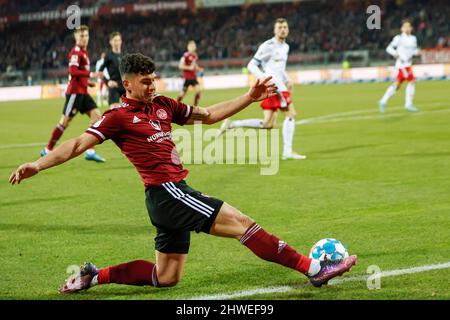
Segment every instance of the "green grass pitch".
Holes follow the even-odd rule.
[[[385,271],[450,262],[450,81],[417,82],[415,103],[421,112],[413,115],[399,108],[404,102],[404,88],[392,98],[384,116],[378,115],[376,103],[389,84],[360,84],[296,86],[293,98],[301,119],[351,112],[344,119],[333,116],[296,127],[294,149],[309,156],[305,161],[281,161],[278,175],[262,176],[258,165],[186,165],[190,172],[187,180],[194,188],[223,199],[252,217],[268,231],[277,235],[306,255],[314,241],[332,236],[347,244],[350,253],[359,255],[359,263],[345,277],[366,275],[367,266],[376,265]],[[317,289],[306,285],[307,277],[293,271],[259,259],[237,241],[193,233],[190,252],[183,279],[176,287],[159,289],[116,285],[100,286],[79,294],[60,297],[57,290],[67,276],[66,267],[91,261],[100,267],[138,259],[154,260],[153,239],[156,233],[146,213],[144,189],[137,172],[111,141],[98,147],[98,152],[108,160],[105,164],[88,163],[82,157],[43,173],[12,188],[7,181],[12,170],[22,163],[36,159],[43,145],[27,146],[46,142],[61,114],[63,99],[0,103],[0,299],[178,299],[287,285],[298,288],[288,292],[244,297],[254,299],[450,299],[450,268],[383,278],[379,290],[369,290],[365,281],[346,282]],[[201,104],[206,106],[233,97],[247,90],[204,91]],[[78,115],[61,140],[77,136],[87,127],[88,117]],[[233,118],[261,117],[262,111],[255,104]],[[190,103],[194,97],[190,94],[185,100]]]

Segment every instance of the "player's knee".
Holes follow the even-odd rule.
[[[273,122],[269,122],[265,121],[267,122],[263,122],[263,128],[266,129],[272,129],[274,127],[274,123]]]
[[[253,224],[256,222],[251,218],[243,214],[238,214],[240,215],[236,215],[235,218],[237,222],[238,223],[246,230]]]
[[[175,275],[171,275],[173,276],[168,276],[164,277],[161,279],[160,280],[158,276],[158,286],[161,287],[173,287],[177,285],[181,279],[181,276]]]

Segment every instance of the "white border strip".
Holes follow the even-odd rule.
[[[285,286],[262,288],[258,288],[249,290],[239,291],[232,293],[224,294],[206,295],[189,298],[191,300],[223,300],[247,297],[257,295],[275,293],[282,293],[301,289],[307,287],[310,283],[298,286]],[[426,265],[405,269],[398,269],[381,272],[380,277],[391,277],[430,271],[450,268],[450,261],[443,263]],[[358,276],[339,279],[334,279],[329,281],[328,285],[334,285],[347,282],[367,281],[369,275],[361,275],[363,276]]]

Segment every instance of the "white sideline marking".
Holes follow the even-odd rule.
[[[407,112],[387,114],[380,114],[377,108],[373,108],[369,109],[363,109],[326,115],[304,119],[296,121],[296,125],[303,125],[313,123],[327,123],[331,122],[354,121],[358,120],[381,119],[403,116],[408,114],[412,116],[419,116],[424,114],[444,112],[450,112],[450,109],[444,109],[419,111],[415,113]],[[46,146],[45,141],[40,143],[18,144],[12,144],[0,145],[0,150],[9,149],[33,147],[42,146]],[[426,106],[447,106],[449,103],[441,102],[427,104]],[[394,107],[388,107],[388,110],[403,110],[403,106],[396,106]],[[377,113],[374,115],[368,115],[364,116],[363,114],[370,114],[373,113]],[[362,115],[360,116],[354,116],[356,115]]]
[[[36,143],[22,144],[12,144],[0,145],[0,149],[5,149],[22,148],[31,147],[44,146],[47,144],[43,142],[40,143]]]
[[[350,120],[360,120],[373,119],[380,118],[380,119],[400,116],[408,114],[413,115],[420,115],[426,113],[446,110],[448,109],[418,111],[417,113],[406,112],[391,114],[380,114],[378,108],[372,108],[370,109],[363,109],[326,115],[315,117],[303,119],[295,122],[298,125],[302,125],[312,123],[317,123],[336,122]],[[441,102],[427,104],[426,106],[447,106],[449,103]],[[404,107],[400,106],[393,107],[387,107],[388,112],[392,110],[404,110]],[[348,117],[351,116],[365,114],[370,114],[375,113],[376,115],[356,117]]]
[[[295,123],[301,125],[312,123],[327,123],[347,121],[369,120],[372,119],[382,119],[400,117],[407,115],[403,111],[402,113],[384,114],[360,116],[350,117],[340,117],[324,119],[308,119],[300,120]],[[450,112],[450,109],[438,109],[440,110],[421,111],[414,113],[408,114],[411,116],[419,116],[431,113],[437,113]]]
[[[282,293],[300,289],[308,286],[309,284],[301,286],[283,286],[275,287],[259,288],[234,292],[235,293],[223,294],[207,295],[190,298],[190,300],[222,300],[246,297],[262,294],[277,293]],[[445,263],[426,265],[405,269],[398,269],[381,272],[381,277],[392,277],[423,272],[434,270],[445,269],[450,268],[450,261]],[[360,276],[357,276],[339,279],[333,279],[329,281],[328,285],[334,285],[347,282],[366,281],[370,275],[364,275]]]

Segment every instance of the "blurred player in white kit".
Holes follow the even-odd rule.
[[[396,59],[396,63],[395,66],[397,70],[397,75],[396,82],[389,86],[381,100],[379,102],[379,109],[381,113],[384,113],[388,101],[400,88],[402,83],[406,80],[408,81],[406,89],[404,108],[409,111],[416,112],[417,108],[413,104],[413,100],[415,92],[415,86],[414,77],[412,69],[412,62],[413,56],[418,55],[420,52],[417,45],[417,39],[412,33],[412,23],[406,20],[402,23],[401,30],[401,34],[395,36],[387,48],[386,51]]]
[[[223,134],[226,130],[243,127],[247,127],[265,129],[272,129],[276,123],[278,109],[284,111],[285,117],[282,130],[283,136],[283,151],[282,160],[293,159],[299,160],[307,158],[306,156],[295,153],[292,148],[295,129],[295,120],[296,112],[291,98],[292,84],[286,71],[286,66],[289,50],[289,45],[285,42],[289,32],[288,21],[282,17],[276,20],[274,27],[274,37],[261,44],[256,53],[248,65],[248,70],[258,79],[263,79],[268,76],[272,76],[272,80],[277,87],[278,95],[264,100],[260,103],[264,113],[264,119],[249,119],[232,121],[228,119],[222,124],[220,134]]]

